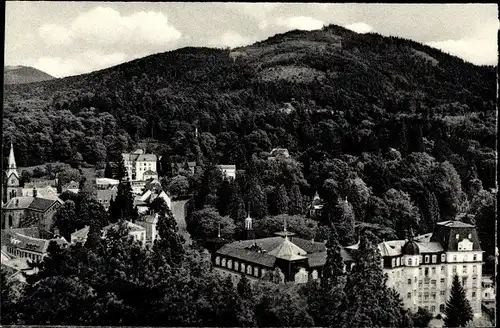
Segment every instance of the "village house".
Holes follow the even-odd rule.
[[[108,210],[110,205],[111,201],[115,199],[117,194],[117,188],[116,186],[110,189],[98,189],[94,192],[95,196],[98,201],[105,209],[106,210]]]
[[[316,192],[310,206],[309,207],[309,217],[316,220],[320,218],[321,216],[322,210],[324,205],[323,202],[319,196],[317,192]]]
[[[144,173],[150,171],[157,172],[157,156],[153,154],[145,154],[141,148],[132,153],[126,153],[122,154],[124,162],[125,168],[128,174],[129,181],[145,181]]]
[[[83,246],[86,242],[88,237],[89,230],[89,226],[85,226],[85,227],[72,233],[70,237],[71,238],[70,242],[74,245],[78,243],[81,243]]]
[[[273,160],[285,158],[284,159],[290,158],[290,155],[287,149],[285,148],[276,148],[272,149],[268,158],[268,160]]]
[[[217,166],[222,172],[224,176],[228,178],[235,179],[236,177],[236,165],[217,165]]]
[[[62,193],[63,192],[68,191],[72,192],[76,194],[79,192],[79,183],[75,181],[72,180],[61,188]]]
[[[146,244],[146,228],[143,227],[137,224],[133,223],[129,221],[123,221],[124,225],[125,224],[128,229],[128,233],[134,240],[139,241],[144,247]],[[111,229],[117,229],[120,227],[120,223],[113,223],[103,228],[102,234],[103,232],[102,237],[105,238],[106,237],[106,233]]]
[[[145,228],[146,230],[146,245],[150,245],[150,246],[154,245],[154,243],[159,237],[157,229],[158,219],[158,215],[157,213],[155,214],[149,214],[141,216],[136,222],[136,224],[141,226]]]

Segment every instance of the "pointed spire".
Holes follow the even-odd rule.
[[[10,149],[8,165],[8,168],[11,169],[16,169],[16,164],[14,154],[13,144],[11,140]]]

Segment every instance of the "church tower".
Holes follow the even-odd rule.
[[[8,167],[6,173],[7,182],[6,186],[7,198],[7,202],[11,199],[21,195],[18,195],[20,184],[20,178],[17,171],[16,163],[14,155],[13,145],[11,141],[11,145],[8,162]]]

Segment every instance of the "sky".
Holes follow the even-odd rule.
[[[320,29],[325,25],[334,24],[348,28],[359,33],[375,32],[387,36],[392,35],[414,40],[434,47],[478,65],[496,65],[498,61],[497,48],[497,38],[499,26],[497,4],[369,4],[279,3],[191,3],[50,2],[8,1],[6,5],[5,38],[5,65],[23,65],[35,67],[56,77],[62,77],[90,72],[156,53],[168,51],[187,46],[236,47],[253,43],[267,38],[273,35],[295,29],[308,30]]]

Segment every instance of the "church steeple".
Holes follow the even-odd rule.
[[[15,159],[13,145],[11,141],[11,146],[9,155],[8,164],[8,168],[6,174],[8,179],[13,173],[18,179],[19,177],[19,176],[17,172],[17,168]]]
[[[9,153],[8,168],[11,169],[16,169],[16,164],[14,154],[13,145],[11,141],[10,154]]]

